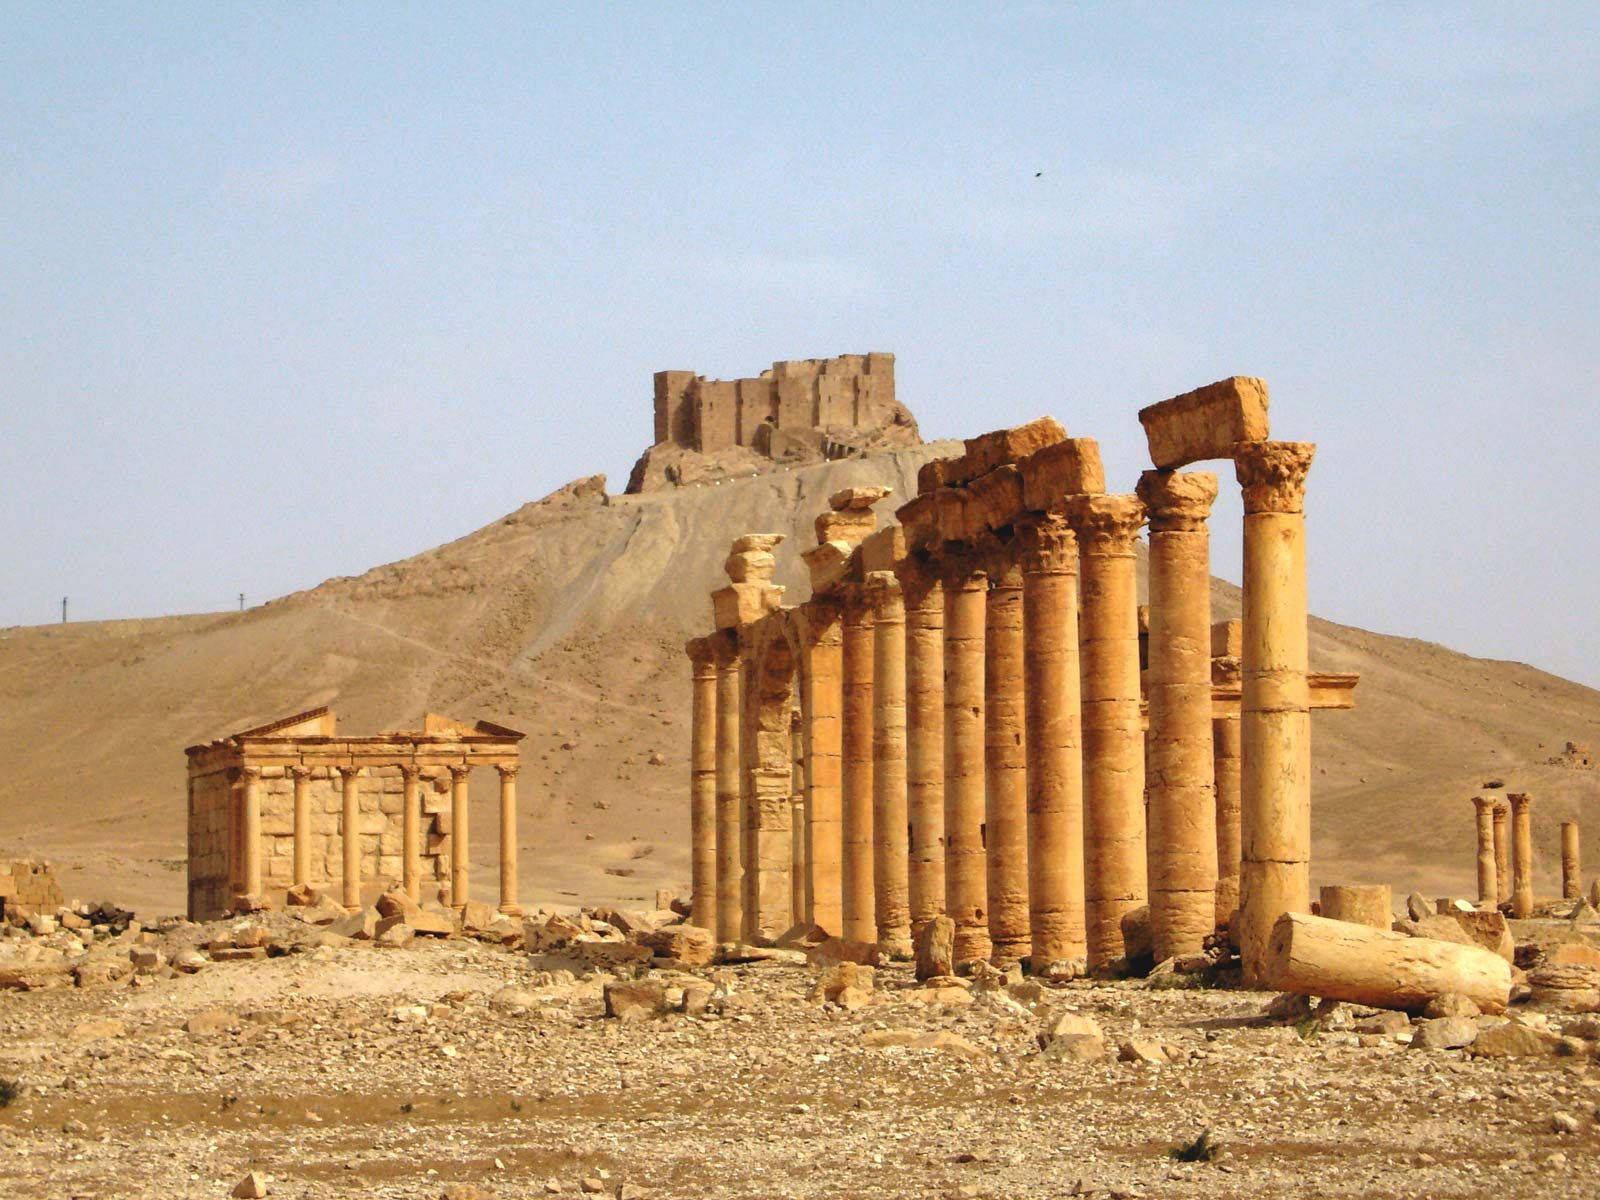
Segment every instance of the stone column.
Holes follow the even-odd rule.
[[[256,766],[245,766],[240,769],[243,821],[243,864],[242,877],[245,894],[258,903],[262,900],[263,878],[261,832],[261,796],[260,789],[261,769]]]
[[[1217,476],[1208,472],[1144,471],[1136,489],[1149,514],[1149,597],[1147,780],[1148,881],[1152,950],[1156,961],[1202,952],[1205,939],[1215,931],[1218,869],[1213,753],[1209,535],[1205,523],[1218,491]]]
[[[944,836],[944,689],[943,668],[944,604],[942,586],[923,568],[908,565],[900,571],[905,610],[906,772],[908,841],[908,903],[913,937],[932,919],[945,911]]]
[[[297,887],[309,886],[311,854],[310,768],[302,765],[292,765],[287,770],[293,782],[293,884]]]
[[[414,765],[403,764],[400,768],[403,782],[402,811],[402,876],[403,888],[408,897],[414,901],[420,901],[421,873],[421,804],[420,769]]]
[[[469,782],[470,768],[465,765],[449,766],[451,777],[452,800],[451,905],[456,908],[463,908],[470,898]]]
[[[1534,894],[1533,881],[1533,851],[1531,827],[1531,811],[1532,797],[1526,794],[1512,793],[1507,796],[1510,805],[1512,826],[1511,848],[1513,863],[1512,916],[1519,919],[1526,919],[1532,915]]]
[[[1494,817],[1496,802],[1494,798],[1480,796],[1472,798],[1476,812],[1476,828],[1477,850],[1476,856],[1478,903],[1480,908],[1493,909],[1498,902],[1498,885],[1494,838]]]
[[[1218,881],[1216,894],[1215,919],[1219,927],[1230,923],[1238,907],[1241,852],[1240,807],[1241,772],[1240,717],[1235,715],[1213,719],[1212,725],[1214,781],[1216,792],[1215,810],[1218,865]]]
[[[1316,448],[1308,442],[1240,442],[1235,447],[1236,472],[1244,499],[1242,692],[1241,903],[1237,932],[1246,982],[1261,982],[1272,926],[1283,912],[1309,912],[1310,792],[1310,729],[1304,499],[1305,480]]]
[[[1496,866],[1498,904],[1508,904],[1511,898],[1512,878],[1509,821],[1509,806],[1503,798],[1496,798],[1494,802],[1494,850]]]
[[[830,599],[814,598],[805,606],[809,688],[806,737],[809,743],[805,760],[807,779],[807,917],[810,923],[837,937],[842,931],[842,690],[843,669],[842,632],[838,606]]]
[[[983,572],[961,564],[944,580],[944,704],[945,726],[944,797],[946,911],[955,926],[953,956],[957,965],[990,958],[984,830],[985,811],[984,742],[984,641],[987,577]]]
[[[843,628],[842,815],[842,937],[849,942],[875,943],[877,935],[873,891],[873,626],[871,608],[860,586],[852,586],[845,597]]]
[[[518,862],[516,796],[516,778],[519,768],[518,764],[502,764],[496,766],[500,781],[499,794],[500,859],[499,868],[500,896],[499,911],[514,916],[522,914],[517,898],[518,888]]]
[[[1124,955],[1121,917],[1146,902],[1146,871],[1142,717],[1140,712],[1139,641],[1135,550],[1146,513],[1136,495],[1070,496],[1063,513],[1079,540],[1081,586],[1080,655],[1084,792],[1084,854],[1087,967],[1101,968]]]
[[[874,571],[867,577],[866,586],[872,608],[874,657],[873,676],[873,754],[874,908],[877,945],[885,955],[909,958],[912,949],[908,885],[909,862],[907,790],[906,619],[900,580],[890,571]]]
[[[1083,861],[1084,845],[1077,579],[1078,549],[1075,535],[1060,516],[1048,516],[1018,527],[1023,577],[1026,721],[1027,849],[1032,971],[1036,974],[1072,973],[1086,957]]]
[[[1027,832],[1027,764],[1025,744],[1023,574],[1010,539],[991,547],[985,625],[985,838],[991,962],[1004,968],[1015,964],[1031,952]]]
[[[1561,839],[1563,898],[1576,899],[1581,898],[1579,826],[1575,820],[1561,823]]]
[[[346,908],[355,909],[361,906],[360,826],[359,795],[358,789],[361,768],[353,766],[339,766],[337,770],[341,778],[342,802],[341,826],[342,870],[342,902]]]
[[[691,828],[691,921],[700,927],[715,929],[717,864],[716,855],[716,790],[717,670],[712,638],[695,638],[686,645],[691,662],[690,824]]]
[[[791,749],[791,832],[790,841],[791,869],[790,874],[792,919],[794,924],[803,924],[806,920],[807,903],[806,820],[805,797],[804,745],[800,712],[796,711],[792,716],[790,741]]]
[[[740,667],[737,643],[732,633],[715,634],[714,647],[717,669],[716,692],[716,917],[713,928],[719,942],[738,941],[742,931],[741,825],[741,746]]]

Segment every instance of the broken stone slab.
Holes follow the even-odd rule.
[[[257,960],[267,958],[269,953],[267,947],[243,947],[226,946],[212,948],[209,952],[210,957],[213,962],[220,963]]]
[[[882,963],[882,955],[876,943],[850,941],[836,937],[830,937],[824,941],[806,950],[803,955],[805,964],[813,966],[828,966],[842,962],[848,962],[872,966]]]
[[[715,937],[712,931],[699,926],[684,924],[639,933],[635,940],[655,957],[670,960],[677,966],[691,968],[708,966],[712,964],[716,951]]]
[[[1481,1015],[1479,1007],[1469,998],[1452,992],[1432,998],[1422,1011],[1422,1016],[1429,1019],[1448,1018],[1459,1018],[1474,1019]]]
[[[371,940],[377,935],[377,928],[382,918],[376,907],[365,907],[333,923],[328,927],[331,933],[354,940]]]
[[[860,1043],[863,1047],[872,1048],[901,1047],[912,1049],[927,1049],[953,1053],[971,1059],[989,1058],[987,1053],[963,1037],[945,1030],[931,1031],[922,1031],[911,1029],[883,1029],[869,1031],[862,1035]]]
[[[1097,441],[1090,438],[1070,438],[1041,448],[1017,463],[1023,482],[1022,504],[1024,509],[1039,512],[1054,510],[1066,496],[1078,494],[1104,494],[1105,476]]]
[[[256,1171],[250,1171],[232,1189],[231,1195],[242,1200],[261,1200],[269,1195],[270,1190],[268,1177]]]
[[[1232,458],[1236,442],[1263,442],[1270,438],[1268,415],[1269,401],[1267,384],[1259,378],[1240,376],[1221,380],[1142,409],[1137,415],[1144,428],[1153,466],[1168,471],[1204,460]]]

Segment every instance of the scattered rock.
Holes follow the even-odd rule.
[[[1429,1019],[1458,1018],[1472,1019],[1482,1015],[1479,1006],[1469,998],[1456,993],[1447,993],[1431,999],[1423,1009],[1422,1016]]]
[[[264,1175],[255,1171],[251,1171],[238,1181],[230,1193],[234,1197],[249,1200],[259,1200],[269,1195],[269,1179]]]
[[[1414,891],[1406,897],[1406,908],[1409,919],[1413,921],[1421,921],[1433,914],[1432,909],[1423,895],[1419,892]]]
[[[1475,1041],[1479,1033],[1478,1025],[1470,1018],[1458,1016],[1450,1016],[1420,1021],[1415,1028],[1411,1043],[1412,1049],[1439,1050],[1452,1050],[1464,1048]]]
[[[604,985],[603,993],[606,1017],[628,1020],[652,1016],[669,1011],[666,985],[658,980],[611,981]]]
[[[1469,1048],[1472,1056],[1491,1058],[1534,1057],[1553,1054],[1558,1040],[1555,1035],[1535,1029],[1521,1021],[1513,1019],[1481,1030]]]

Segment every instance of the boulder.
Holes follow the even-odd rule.
[[[421,906],[402,889],[392,889],[380,895],[374,904],[381,917],[409,916],[421,911]]]
[[[1559,1039],[1556,1035],[1533,1027],[1519,1020],[1513,1019],[1481,1030],[1469,1049],[1471,1056],[1491,1058],[1538,1057],[1554,1054]]]
[[[586,935],[586,931],[570,918],[559,913],[525,920],[523,928],[524,948],[530,954],[545,954],[566,949]]]
[[[372,940],[376,935],[378,925],[382,919],[376,907],[366,907],[332,923],[329,928],[329,932],[354,940]]]
[[[1414,1029],[1411,1045],[1412,1049],[1439,1050],[1452,1050],[1464,1048],[1476,1040],[1479,1030],[1475,1021],[1465,1017],[1441,1017],[1420,1021]]]
[[[1090,1018],[1074,1012],[1062,1012],[1049,1019],[1038,1036],[1039,1046],[1047,1057],[1069,1059],[1079,1061],[1098,1061],[1106,1056],[1106,1046],[1103,1032],[1098,1024]]]
[[[1474,1019],[1482,1014],[1478,1005],[1470,999],[1456,993],[1445,993],[1430,1000],[1422,1011],[1422,1017],[1430,1019]]]
[[[860,1006],[863,998],[875,989],[875,968],[850,962],[841,962],[824,971],[810,994],[812,1003],[837,1002],[847,1008]]]
[[[603,993],[606,1018],[634,1019],[656,1015],[669,1011],[666,985],[660,980],[612,981],[604,985]]]
[[[469,933],[478,933],[490,928],[500,914],[497,908],[483,901],[469,900],[462,906],[460,917],[462,930]]]
[[[232,1189],[231,1196],[245,1200],[261,1200],[269,1195],[269,1182],[267,1177],[256,1171],[250,1171]]]
[[[687,968],[708,966],[712,964],[717,949],[713,931],[694,925],[682,924],[638,933],[636,942],[649,950],[653,956],[674,960],[676,965]]]
[[[68,1038],[73,1041],[92,1041],[123,1037],[127,1033],[125,1023],[115,1018],[91,1018],[79,1022],[69,1031]]]
[[[919,930],[914,940],[915,976],[920,981],[954,974],[954,947],[955,925],[951,918],[941,914],[932,918]]]
[[[805,951],[805,962],[812,966],[829,966],[843,962],[874,966],[882,960],[876,943],[847,941],[841,938],[831,937]]]
[[[185,1022],[184,1029],[191,1037],[209,1037],[239,1029],[239,1019],[237,1014],[221,1009],[208,1009],[192,1014]]]
[[[1413,921],[1420,921],[1434,913],[1421,893],[1414,891],[1406,898],[1406,908],[1409,919]]]

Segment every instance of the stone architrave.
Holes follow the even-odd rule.
[[[909,844],[908,899],[912,936],[916,936],[929,921],[945,912],[944,839],[944,686],[943,670],[944,604],[942,586],[923,564],[907,561],[899,568],[905,607],[906,771],[908,840]]]
[[[713,638],[702,637],[690,640],[685,646],[691,662],[690,820],[691,832],[691,920],[703,928],[715,929],[716,919],[717,852],[716,843],[717,811],[717,666]]]
[[[1273,926],[1282,914],[1309,912],[1310,796],[1310,726],[1304,498],[1305,482],[1316,448],[1308,442],[1239,442],[1233,453],[1244,504],[1242,693],[1241,900],[1237,933],[1246,982],[1262,982]]]
[[[470,767],[463,764],[449,766],[451,778],[451,906],[462,910],[470,899],[470,794],[469,789]]]
[[[1212,728],[1212,681],[1209,537],[1205,523],[1218,491],[1217,477],[1209,472],[1145,471],[1136,489],[1149,514],[1149,569],[1150,621],[1148,650],[1147,819],[1150,926],[1154,959],[1199,954],[1216,925],[1218,870]]]
[[[842,790],[842,937],[847,941],[870,944],[877,940],[877,927],[874,909],[873,818],[873,706],[874,630],[871,606],[860,584],[845,586],[843,629]]]
[[[842,762],[843,656],[841,611],[836,600],[816,596],[799,610],[803,620],[803,639],[809,685],[807,710],[804,716],[807,745],[805,760],[807,799],[806,859],[808,864],[806,922],[838,937],[842,930]]]
[[[1534,895],[1533,874],[1534,867],[1531,822],[1532,795],[1511,792],[1507,798],[1510,805],[1512,826],[1511,849],[1513,864],[1512,917],[1526,919],[1532,915]]]
[[[1510,808],[1504,798],[1495,798],[1493,811],[1494,833],[1494,851],[1496,870],[1498,904],[1508,904],[1511,898],[1512,878],[1509,820]]]
[[[1579,899],[1582,893],[1580,874],[1581,869],[1580,854],[1580,839],[1578,822],[1566,821],[1561,824],[1562,897],[1568,899]]]
[[[518,901],[518,860],[516,806],[516,777],[519,769],[518,765],[502,764],[496,766],[499,778],[499,850],[500,854],[499,869],[500,899],[498,911],[518,917],[522,912]]]
[[[336,769],[341,778],[342,903],[347,908],[359,908],[361,900],[361,891],[359,785],[360,768],[353,766],[341,766]]]
[[[737,941],[742,931],[742,890],[740,828],[741,784],[741,748],[740,659],[736,636],[726,631],[711,636],[717,669],[716,688],[716,799],[715,812],[716,904],[715,933],[719,942]]]
[[[1028,877],[1028,829],[1024,631],[1023,574],[1012,539],[994,540],[986,555],[990,585],[986,598],[985,653],[985,838],[991,962],[1000,967],[1010,967],[1032,953]]]
[[[1084,845],[1077,581],[1078,553],[1077,539],[1061,516],[1042,516],[1019,526],[1024,605],[1028,891],[1031,933],[1030,961],[1034,974],[1047,974],[1081,964],[1086,956],[1083,859]]]
[[[421,815],[420,772],[417,766],[403,763],[400,767],[402,778],[402,886],[407,896],[414,901],[420,901],[421,873]]]
[[[1138,610],[1135,550],[1146,515],[1143,504],[1133,495],[1106,494],[1069,497],[1063,511],[1079,542],[1081,583],[1080,652],[1084,796],[1084,858],[1087,967],[1102,968],[1124,955],[1122,916],[1146,903],[1147,889],[1143,784],[1143,735],[1140,708]]]
[[[1497,801],[1491,797],[1478,796],[1473,798],[1477,846],[1476,863],[1478,902],[1480,908],[1493,909],[1498,901],[1498,884],[1494,840],[1494,814]]]
[[[986,575],[969,564],[956,562],[943,582],[944,612],[945,747],[944,782],[946,912],[955,926],[953,956],[957,965],[990,958],[991,949],[988,926],[985,851],[984,703]]]
[[[244,850],[243,865],[243,889],[246,895],[258,900],[262,897],[263,868],[262,863],[260,767],[248,765],[240,768]]]
[[[293,800],[293,871],[292,882],[297,887],[309,886],[311,881],[311,845],[310,768],[303,765],[291,765],[287,770],[292,780]]]
[[[898,578],[890,571],[871,571],[864,584],[872,607],[874,654],[873,685],[873,773],[874,907],[877,945],[884,954],[908,959],[912,948],[908,889],[909,849],[908,841],[906,715],[906,625],[903,595]]]

